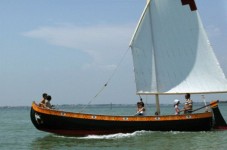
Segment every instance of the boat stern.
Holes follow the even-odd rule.
[[[218,100],[216,101],[212,101],[211,103],[211,107],[213,112],[214,118],[214,129],[227,130],[227,126],[226,122],[223,117],[219,109],[218,104],[219,101]]]

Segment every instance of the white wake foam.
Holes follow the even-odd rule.
[[[80,137],[80,139],[117,139],[124,138],[128,138],[144,134],[145,133],[150,131],[136,131],[132,133],[121,133],[106,135],[89,135],[85,137]]]

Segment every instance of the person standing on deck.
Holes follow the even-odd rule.
[[[192,113],[193,103],[193,102],[190,97],[190,94],[188,93],[186,93],[185,96],[186,101],[184,107],[184,114]]]

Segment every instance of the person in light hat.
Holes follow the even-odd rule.
[[[180,110],[178,106],[180,103],[181,102],[177,99],[174,100],[174,101],[175,115],[179,115],[180,114]]]

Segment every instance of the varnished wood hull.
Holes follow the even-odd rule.
[[[100,115],[88,114],[76,113],[54,110],[41,108],[37,104],[33,102],[30,113],[32,122],[37,129],[44,131],[62,135],[82,136],[94,134],[97,135],[103,134],[124,133],[128,133],[141,130],[154,131],[208,131],[212,129],[213,125],[212,113],[210,112],[196,114],[182,115],[177,115],[155,116],[116,116]]]

